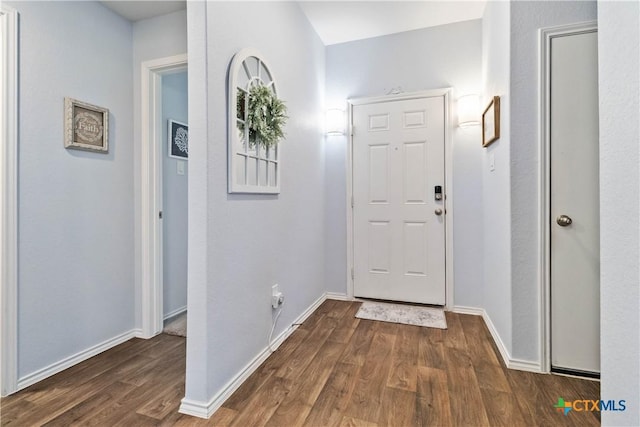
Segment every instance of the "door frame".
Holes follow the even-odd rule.
[[[18,122],[18,14],[16,10],[5,5],[0,5],[0,27],[2,42],[0,63],[2,74],[0,89],[2,106],[0,120],[1,133],[0,138],[0,243],[0,349],[0,395],[5,396],[17,391],[18,361],[18,134],[19,130]]]
[[[162,115],[162,76],[187,70],[187,53],[143,62],[141,66],[141,153],[139,166],[141,173],[141,239],[140,243],[141,253],[141,296],[140,300],[141,320],[140,338],[150,338],[160,333],[163,327],[163,259],[162,224],[159,214],[162,210],[162,134],[163,130]]]
[[[451,106],[452,88],[437,89],[373,97],[352,98],[348,100],[348,141],[346,165],[346,179],[347,189],[346,193],[347,229],[347,299],[354,299],[354,266],[353,187],[353,107],[362,105],[442,96],[444,100],[444,109],[445,179],[445,246],[445,308],[450,309],[454,306],[453,295],[454,291],[453,246],[453,178],[451,133]]]
[[[538,113],[539,121],[539,131],[540,185],[539,203],[540,209],[539,217],[540,221],[539,251],[541,255],[539,267],[540,277],[540,321],[539,326],[541,371],[547,373],[551,372],[551,273],[550,269],[551,255],[551,229],[550,224],[551,218],[550,199],[551,195],[550,122],[550,104],[551,40],[558,37],[583,34],[597,31],[597,20],[544,28],[539,29],[538,63],[539,99]]]

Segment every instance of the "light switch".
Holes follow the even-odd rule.
[[[185,173],[185,162],[180,160],[177,160],[177,174],[180,175],[184,175]]]
[[[490,171],[494,171],[495,169],[495,157],[494,153],[490,153],[492,154],[489,154],[489,167]]]

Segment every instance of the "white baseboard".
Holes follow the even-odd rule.
[[[188,415],[207,419],[211,417],[215,411],[219,409],[222,405],[242,384],[271,354],[271,350],[267,346],[247,365],[216,394],[207,402],[197,401],[186,398],[182,399],[179,412]],[[297,319],[292,322],[291,326],[287,328],[273,340],[271,344],[272,348],[278,348],[298,327],[293,325],[302,324],[329,296],[325,293],[308,307]]]
[[[126,341],[137,336],[138,331],[131,330],[77,353],[27,375],[19,379],[17,385],[17,391],[25,388],[49,377],[105,351]]]
[[[483,308],[482,311],[482,317],[485,323],[504,362],[507,367],[509,367],[511,358],[508,350],[506,346],[502,340],[496,328],[488,314]]]
[[[187,311],[187,305],[180,307],[164,315],[163,320],[166,320],[173,317],[183,313],[183,312]]]
[[[531,372],[542,373],[543,371],[539,362],[528,361],[512,358],[506,346],[501,339],[491,319],[486,310],[482,309],[482,317],[486,324],[505,364],[508,369],[527,371]]]
[[[506,346],[502,340],[494,324],[485,309],[481,308],[462,306],[454,306],[451,311],[460,314],[477,315],[482,317],[496,345],[506,367],[510,369],[533,372],[540,373],[544,372],[539,362],[528,361],[512,358]]]
[[[472,315],[483,316],[484,310],[485,309],[480,308],[464,306],[453,306],[453,307],[450,311],[455,313]]]
[[[348,295],[343,293],[329,292],[328,292],[324,295],[326,295],[326,299],[329,299],[341,301],[352,301],[352,299],[348,297]]]
[[[208,407],[214,403],[212,402],[202,404],[202,402],[188,399],[185,396],[181,401],[179,412],[187,415],[206,419],[210,417],[218,408],[213,409],[209,414]]]
[[[528,361],[524,360],[511,358],[509,364],[507,365],[509,369],[532,372],[537,373],[546,373],[542,369],[540,364],[537,362]]]

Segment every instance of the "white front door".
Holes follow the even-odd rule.
[[[600,335],[599,286],[600,266],[599,243],[599,170],[597,40],[597,32],[592,32],[555,37],[551,41],[550,145],[551,175],[550,225],[551,241],[551,368],[577,371],[600,372]]]
[[[353,106],[353,159],[354,296],[360,297],[441,305],[445,305],[445,176],[444,171],[445,133],[444,96],[424,98],[373,103]]]

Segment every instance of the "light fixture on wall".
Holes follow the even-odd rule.
[[[467,127],[480,125],[480,107],[479,96],[475,94],[468,94],[458,98],[458,123],[459,127]]]
[[[343,135],[345,134],[345,112],[340,109],[329,109],[326,113],[326,135],[330,136]]]

